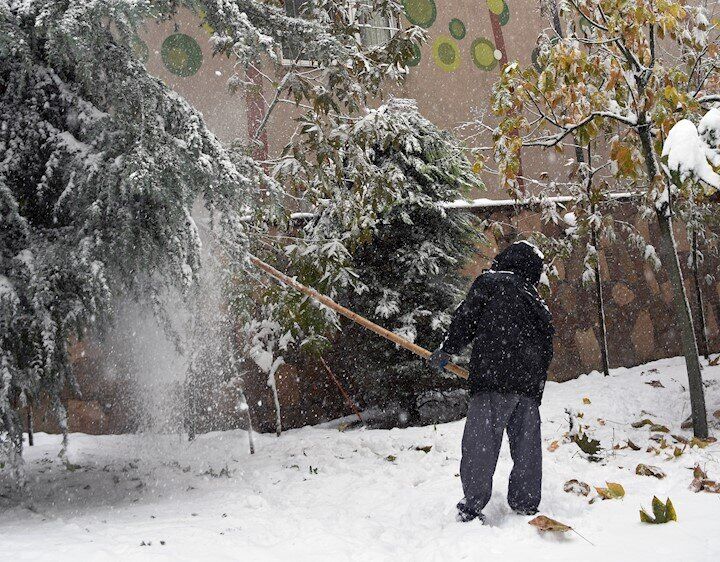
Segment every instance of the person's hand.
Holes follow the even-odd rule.
[[[445,352],[441,348],[437,348],[427,360],[429,367],[438,373],[442,373],[445,367],[451,360],[451,355]]]

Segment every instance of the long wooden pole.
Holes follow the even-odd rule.
[[[307,295],[356,323],[406,349],[426,359],[432,356],[431,352],[357,314],[337,303],[330,298],[284,274],[255,256],[250,255],[249,259],[251,263],[275,279]],[[466,370],[452,363],[448,363],[445,367],[446,370],[462,378],[468,379],[469,374]]]

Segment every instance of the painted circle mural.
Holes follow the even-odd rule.
[[[130,45],[133,55],[139,60],[143,63],[147,62],[149,58],[149,49],[146,43],[141,39],[137,36],[134,36],[131,41]]]
[[[441,36],[433,43],[433,53],[436,64],[443,70],[447,72],[455,71],[460,66],[460,52],[456,43],[451,39],[445,36]]]
[[[504,2],[504,7],[502,11],[498,16],[500,25],[503,26],[507,25],[507,24],[510,20],[510,11],[507,2]]]
[[[486,38],[479,38],[474,40],[471,46],[471,53],[474,64],[480,69],[488,71],[494,69],[497,65],[496,50],[494,44]]]
[[[453,38],[457,40],[461,40],[465,37],[466,33],[466,28],[464,22],[456,18],[455,18],[450,21],[449,26],[449,30],[450,34]]]
[[[412,24],[420,26],[424,28],[429,28],[435,21],[437,14],[436,4],[434,0],[403,0],[402,3],[405,14],[407,18]]]
[[[176,33],[167,37],[163,43],[161,49],[161,54],[163,62],[168,70],[174,74],[184,77],[193,76],[199,69],[202,64],[203,58],[202,52],[197,42],[191,37],[185,34]]]
[[[488,9],[494,14],[500,16],[506,6],[505,0],[487,0]]]
[[[407,65],[412,67],[416,66],[420,63],[421,59],[421,51],[418,45],[413,45],[412,49],[413,53],[411,58],[406,62]]]

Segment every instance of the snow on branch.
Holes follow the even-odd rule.
[[[712,108],[701,121],[700,125],[702,134],[691,120],[684,119],[675,124],[669,133],[663,147],[662,156],[666,163],[662,165],[668,174],[677,173],[681,181],[688,179],[695,179],[703,182],[715,190],[720,189],[720,176],[714,170],[710,163],[720,164],[720,156],[717,151],[717,140],[714,146],[710,146],[711,139],[717,139],[720,131],[720,111]]]

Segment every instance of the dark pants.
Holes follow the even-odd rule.
[[[540,423],[538,404],[534,399],[515,394],[477,393],[470,398],[467,419],[462,441],[462,455],[460,473],[465,499],[457,507],[479,515],[491,498],[493,477],[502,443],[503,432],[507,431],[512,459],[514,464],[509,480],[508,503],[513,510],[532,511],[537,509],[541,498],[542,462]]]

